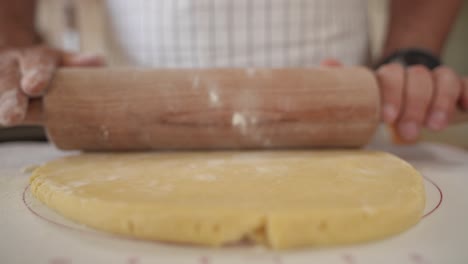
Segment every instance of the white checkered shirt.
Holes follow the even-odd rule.
[[[131,0],[107,0],[108,17],[114,37],[133,64],[142,66],[195,68],[202,67],[303,67],[316,65],[324,58],[336,58],[349,65],[366,63],[368,56],[367,0]]]

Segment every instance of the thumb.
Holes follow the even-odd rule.
[[[104,57],[96,54],[73,53],[69,52],[65,52],[62,54],[61,61],[61,66],[68,67],[94,67],[105,66],[105,61]]]
[[[341,61],[332,58],[328,58],[321,61],[320,66],[325,67],[342,67],[343,65]]]

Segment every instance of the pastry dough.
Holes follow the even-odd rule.
[[[275,249],[352,243],[382,238],[401,232],[419,221],[425,205],[425,194],[421,175],[407,163],[396,157],[386,153],[365,151],[260,151],[256,152],[178,152],[103,154],[84,154],[67,157],[48,163],[35,170],[31,179],[31,191],[39,200],[68,218],[100,230],[147,239],[217,246],[248,239],[265,244]]]

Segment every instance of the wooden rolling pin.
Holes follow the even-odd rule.
[[[160,69],[108,68],[104,69],[60,69],[56,74],[46,95],[39,104],[32,104],[26,121],[45,126],[49,138],[61,149],[106,150],[192,149],[344,147],[357,147],[365,144],[372,138],[380,119],[380,102],[378,85],[373,74],[364,68],[320,69],[188,69],[184,70]]]
[[[62,69],[57,72],[41,105],[32,106],[28,116],[29,123],[39,123],[45,126],[49,137],[60,149],[109,150],[182,149],[259,148],[348,147],[362,146],[370,140],[379,122],[379,90],[373,74],[363,68],[327,69],[210,69],[202,70],[140,69],[110,68],[104,69]]]

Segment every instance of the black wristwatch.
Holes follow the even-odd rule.
[[[377,64],[376,68],[377,68],[385,64],[394,63],[399,63],[405,66],[418,65],[423,65],[432,70],[436,68],[442,64],[441,60],[436,56],[430,52],[422,49],[412,48],[407,49],[398,50],[382,60],[381,62]]]

